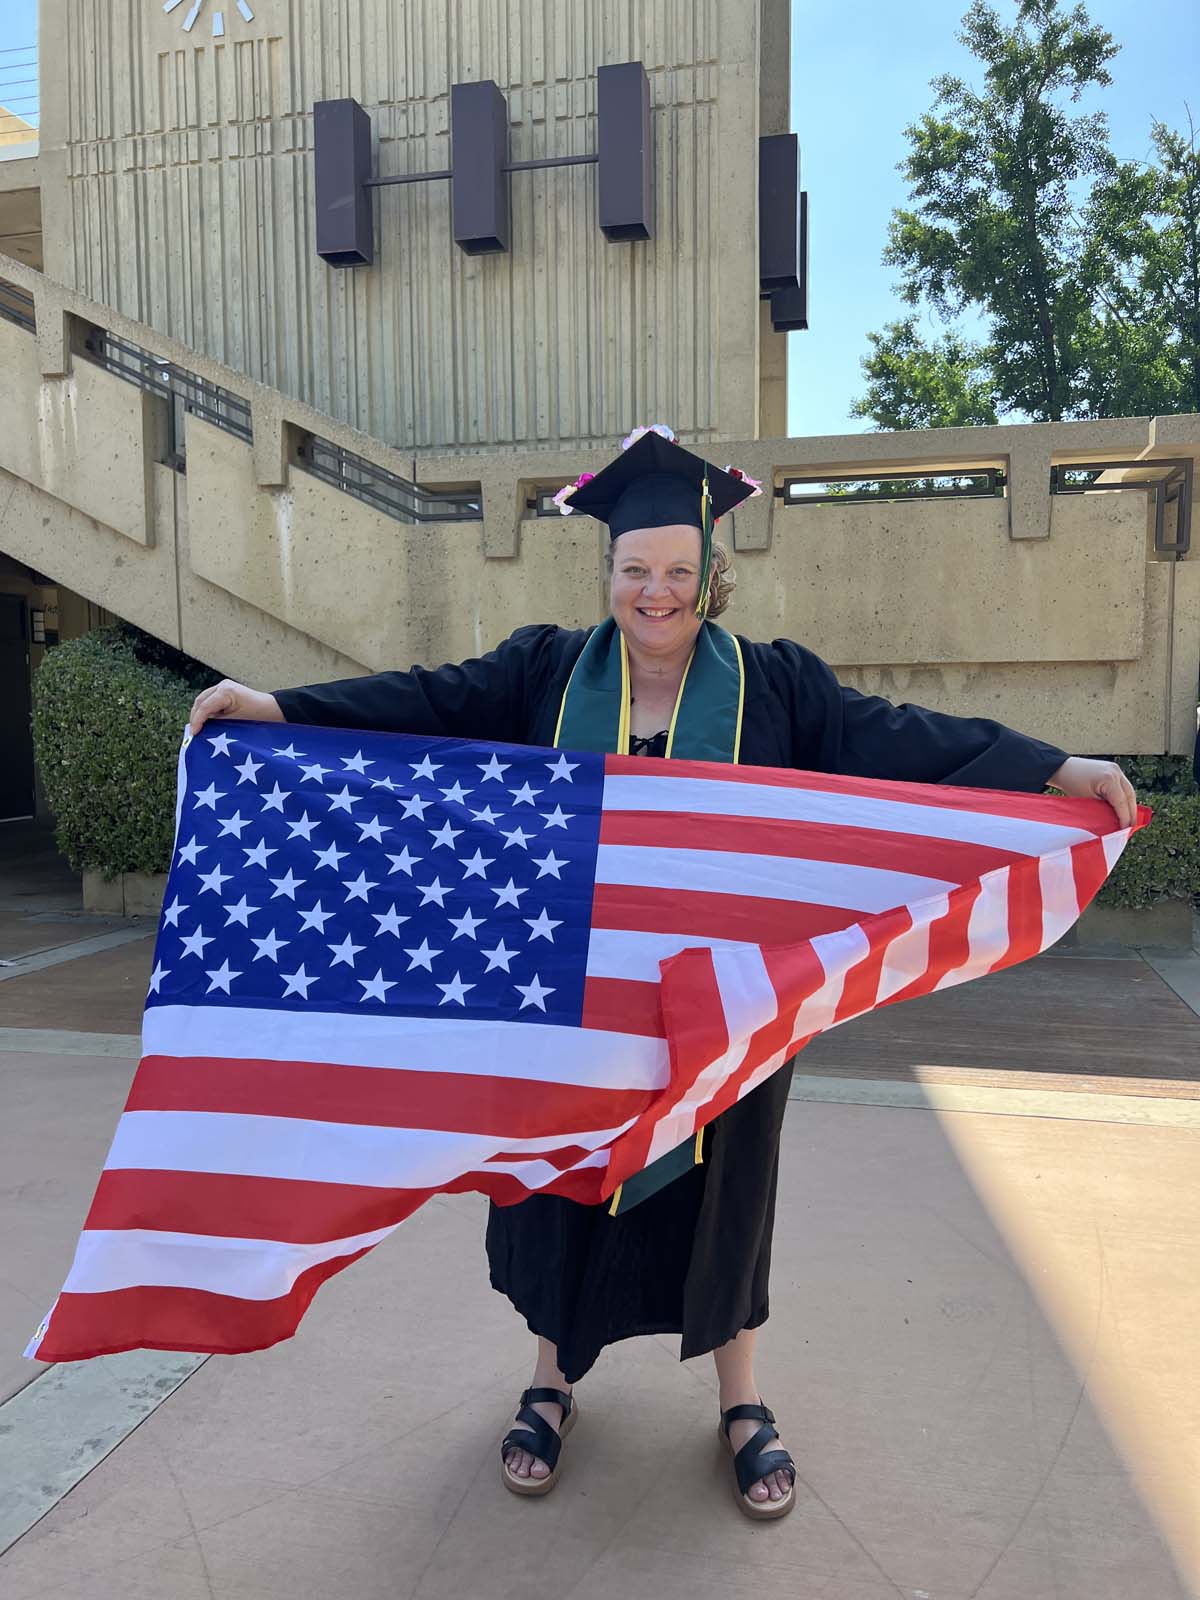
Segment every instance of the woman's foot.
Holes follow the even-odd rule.
[[[510,1473],[517,1478],[538,1480],[545,1479],[551,1470],[547,1463],[529,1451],[518,1448],[509,1451],[505,1457],[505,1463]],[[540,1416],[558,1433],[563,1417],[563,1406],[552,1402],[534,1402],[530,1408]],[[535,1371],[530,1387],[535,1388],[545,1387],[560,1388],[566,1393],[571,1394],[571,1387],[554,1382],[552,1377],[544,1373],[539,1366]],[[521,1422],[516,1422],[513,1427],[523,1432],[531,1432]]]
[[[792,1477],[786,1470],[776,1470],[749,1487],[748,1497],[757,1504],[785,1499],[792,1491]],[[750,1441],[763,1424],[760,1420],[739,1420],[730,1423],[728,1435],[734,1454]],[[744,1404],[759,1405],[761,1400],[756,1393],[738,1393],[728,1396],[722,1392],[719,1403],[722,1414],[734,1406]],[[787,1450],[786,1442],[780,1438],[771,1442],[767,1448],[771,1450]]]

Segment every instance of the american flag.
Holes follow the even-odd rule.
[[[373,1247],[434,1192],[476,1190],[509,1204],[541,1189],[594,1205],[758,1084],[815,1034],[883,1005],[958,983],[1032,956],[1062,936],[1097,890],[1129,838],[1106,803],[708,763],[652,760],[324,728],[224,722],[185,742],[180,754],[177,831],[143,1024],[143,1054],[62,1293],[25,1353],[56,1362],[138,1347],[237,1353],[290,1337],[321,1282]]]

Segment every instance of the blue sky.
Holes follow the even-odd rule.
[[[929,79],[947,70],[976,80],[975,64],[956,38],[966,0],[852,0],[833,7],[824,0],[793,0],[792,127],[800,136],[804,181],[810,196],[810,330],[789,336],[789,433],[796,434],[857,431],[869,425],[849,418],[849,408],[864,388],[860,365],[869,333],[901,313],[892,271],[880,264],[891,210],[908,199],[897,165],[907,150],[902,130],[932,105]],[[1088,103],[1109,113],[1114,149],[1123,159],[1143,158],[1149,153],[1152,118],[1183,126],[1190,81],[1193,114],[1200,124],[1200,4],[1195,0],[1090,0],[1088,13],[1123,46],[1111,67],[1115,82]],[[36,39],[37,0],[0,0],[0,52]],[[0,85],[31,75],[6,64],[22,58],[0,54]],[[1014,14],[1013,0],[999,0],[1002,16]]]

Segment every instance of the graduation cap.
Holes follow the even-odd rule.
[[[630,529],[680,525],[697,527],[703,536],[698,613],[702,616],[707,608],[713,525],[719,517],[761,490],[756,481],[731,468],[720,469],[679,445],[668,430],[658,425],[631,434],[621,454],[594,476],[586,475],[554,497],[561,511],[586,513],[607,524],[612,540]]]

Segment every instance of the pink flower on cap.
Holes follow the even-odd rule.
[[[643,436],[649,432],[654,432],[672,442],[676,442],[676,435],[670,427],[664,424],[656,424],[648,426],[641,426],[636,428],[622,440],[622,450],[627,450]]]
[[[723,470],[731,476],[751,486],[752,490],[750,499],[762,493],[761,481],[753,479],[750,475],[741,469],[728,464]]]
[[[565,515],[572,514],[573,508],[565,502],[577,489],[593,479],[595,474],[586,471],[580,474],[575,483],[566,485],[553,496],[553,503],[558,506],[561,514]]]

